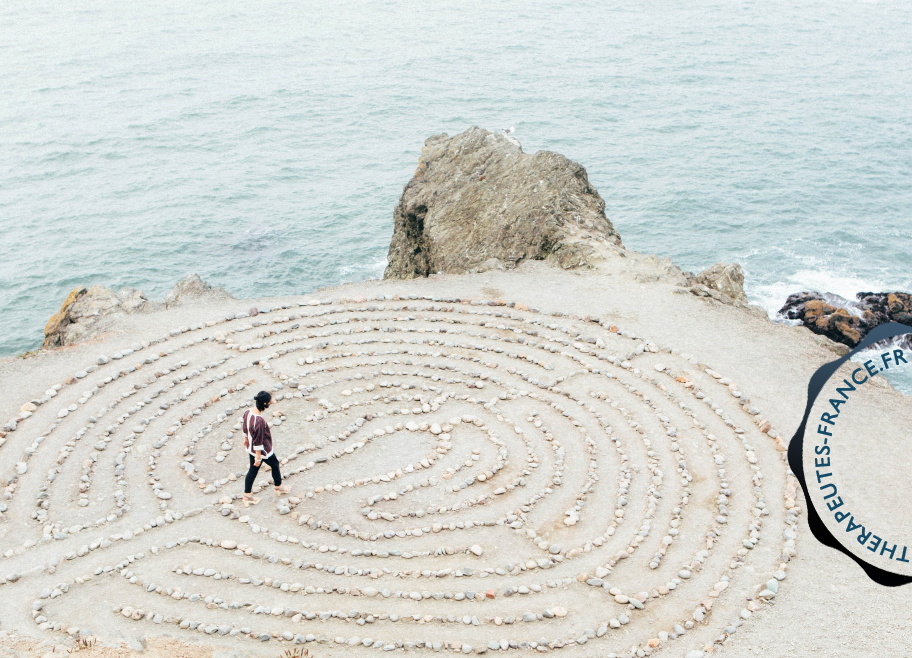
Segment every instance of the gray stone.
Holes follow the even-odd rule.
[[[739,264],[719,262],[715,264],[698,274],[694,279],[695,283],[720,293],[725,297],[723,301],[747,303],[747,298],[743,288],[744,280],[743,270]]]
[[[164,300],[165,307],[169,308],[180,305],[186,301],[204,299],[208,301],[231,300],[235,298],[221,288],[215,288],[205,282],[196,274],[192,274],[185,277],[176,283]]]

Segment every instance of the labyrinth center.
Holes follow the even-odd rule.
[[[154,633],[248,646],[306,644],[313,655],[373,655],[377,651],[527,654],[562,650],[573,656],[675,655],[712,648],[774,602],[794,547],[798,510],[778,439],[738,385],[698,360],[602,321],[492,301],[382,296],[372,299],[309,300],[183,328],[103,357],[49,391],[23,391],[23,411],[1,448],[6,486],[0,517],[2,593],[21,592],[3,626],[29,619],[22,633],[135,638]],[[258,390],[270,390],[276,402],[266,412],[289,494],[275,496],[268,466],[262,466],[253,492],[261,502],[246,509],[240,500],[248,462],[239,421]],[[20,568],[32,554],[41,567]]]

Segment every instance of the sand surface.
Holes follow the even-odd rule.
[[[7,487],[0,530],[1,641],[29,655],[44,655],[56,645],[73,646],[75,634],[101,637],[93,651],[169,636],[188,651],[277,656],[298,641],[315,656],[370,656],[384,650],[425,656],[440,650],[530,655],[548,651],[570,656],[684,655],[701,650],[727,656],[912,655],[912,588],[879,588],[849,559],[816,543],[806,527],[803,496],[796,492],[782,452],[802,416],[810,374],[837,356],[830,343],[801,328],[774,325],[762,314],[696,297],[656,278],[658,259],[632,254],[591,272],[566,272],[535,262],[514,271],[352,284],[310,295],[193,306],[124,319],[118,330],[100,340],[0,364],[0,420],[16,417],[22,405],[58,383],[61,389],[5,437],[1,470]],[[237,420],[260,388],[283,397],[267,412],[290,494],[276,498],[264,468],[258,478],[260,504],[247,509],[238,501],[247,464]],[[903,482],[875,456],[880,446],[856,445],[840,452],[846,488],[857,487],[859,502],[885,487],[889,505],[903,507]],[[909,416],[909,399],[875,383],[864,393],[868,427],[890,429],[897,413]],[[891,532],[908,532],[908,522],[898,510]],[[134,343],[166,339],[114,360]],[[270,312],[223,322],[255,306]],[[758,595],[772,579],[779,585],[774,597]],[[877,515],[877,504],[858,502],[863,513]]]

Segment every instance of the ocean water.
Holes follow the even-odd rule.
[[[554,149],[585,165],[627,247],[666,256],[693,272],[724,259],[743,264],[749,297],[774,314],[789,293],[808,288],[852,297],[858,290],[912,290],[912,7],[906,0],[846,1],[640,3],[479,1],[452,3],[271,1],[198,3],[158,0],[136,3],[90,0],[78,3],[8,0],[0,5],[0,357],[39,347],[44,324],[74,285],[132,286],[160,300],[178,279],[192,272],[240,297],[310,292],[322,286],[383,275],[395,203],[413,172],[425,137],[442,132],[457,133],[474,124],[494,130],[513,126],[526,152]]]

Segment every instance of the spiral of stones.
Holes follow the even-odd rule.
[[[0,552],[10,564],[34,554],[48,557],[45,565],[0,580],[18,587],[31,578],[50,581],[35,594],[31,615],[39,631],[87,635],[101,630],[80,599],[100,583],[124,599],[112,624],[170,624],[177,634],[238,636],[252,640],[343,645],[347,650],[551,651],[575,646],[573,655],[644,656],[674,646],[710,650],[776,596],[795,548],[796,483],[785,467],[783,442],[737,385],[697,359],[639,337],[604,319],[543,312],[517,303],[388,295],[372,299],[313,300],[258,309],[179,329],[104,357],[28,402],[2,432],[2,451],[23,450],[8,478],[0,515]],[[274,496],[267,472],[259,474],[259,504],[245,508],[240,497],[247,464],[240,419],[257,390],[270,390],[276,402],[266,413],[289,494]]]

